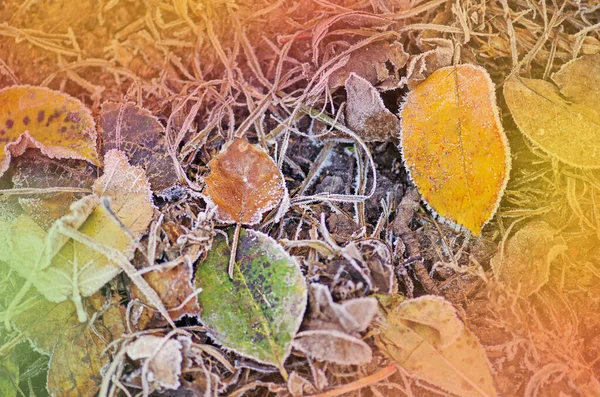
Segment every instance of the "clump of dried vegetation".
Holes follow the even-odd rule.
[[[478,237],[442,222],[419,203],[419,197],[404,168],[398,147],[397,116],[405,95],[439,68],[466,62],[484,67],[498,89],[511,74],[546,80],[570,59],[600,53],[600,3],[596,1],[480,0],[372,0],[368,1],[288,0],[269,1],[125,0],[4,1],[0,5],[0,88],[20,84],[47,86],[80,99],[92,112],[100,129],[104,154],[122,141],[142,146],[151,132],[157,136],[134,163],[147,169],[158,213],[137,245],[129,275],[116,277],[97,294],[83,300],[88,319],[83,329],[47,305],[37,310],[36,323],[0,332],[0,392],[15,374],[20,395],[45,396],[48,358],[20,342],[66,322],[70,328],[58,345],[42,340],[39,352],[54,352],[47,386],[54,395],[102,395],[209,396],[317,395],[322,396],[445,395],[444,388],[395,365],[375,342],[380,331],[376,325],[396,299],[438,294],[453,304],[460,318],[485,349],[499,396],[597,395],[600,351],[599,224],[600,175],[597,170],[581,169],[557,161],[524,138],[518,130],[501,95],[498,102],[512,152],[512,175],[497,213]],[[224,240],[228,230],[204,194],[205,179],[212,170],[208,166],[226,144],[242,136],[270,156],[286,181],[284,198],[250,226],[236,218],[239,249],[244,253],[244,229],[259,231],[280,243],[298,262],[308,286],[308,307],[290,357],[277,369],[216,344],[200,321],[197,297],[204,293],[190,281],[209,253]],[[40,155],[29,150],[0,180],[2,206],[13,205],[20,195],[6,193],[10,188],[48,188],[31,179]],[[381,94],[380,117],[373,126],[354,116],[361,105],[343,86],[351,74],[369,82]],[[44,169],[72,175],[52,200],[67,201],[90,189],[99,170],[65,162]],[[555,252],[524,294],[522,284],[493,270],[498,263],[532,261]],[[548,229],[523,232],[524,243],[510,240],[533,219],[553,231],[541,249],[535,237]],[[146,123],[142,129],[121,124],[128,112]],[[147,160],[158,154],[166,166],[151,174]],[[512,260],[508,253],[527,249],[529,244],[540,252]],[[327,358],[317,354],[328,343],[341,346]],[[0,296],[4,299],[15,286],[0,279]],[[33,213],[42,204],[20,200]]]

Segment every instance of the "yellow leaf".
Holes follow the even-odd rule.
[[[437,214],[468,229],[475,235],[479,235],[483,226],[495,213],[508,180],[510,165],[510,152],[507,140],[499,119],[492,82],[484,69],[471,65],[460,65],[439,69],[409,93],[401,113],[402,125],[401,142],[404,159],[410,174],[423,198]]]
[[[380,325],[380,334],[375,340],[381,351],[396,362],[413,376],[448,392],[463,397],[497,396],[487,356],[476,338],[458,319],[455,310],[449,302],[444,301],[437,297],[426,296],[406,301],[389,313],[385,322]],[[440,319],[436,324],[435,318]]]
[[[96,134],[95,125],[90,111],[78,100],[65,94],[42,87],[26,86],[17,85],[0,90],[0,149],[0,169],[0,177],[8,169],[11,157],[23,154],[27,148],[38,148],[46,155],[52,158],[69,158],[86,160],[99,165],[96,148]]]
[[[600,168],[600,111],[598,105],[600,98],[600,54],[579,58],[566,64],[552,77],[558,86],[543,80],[514,77],[505,82],[504,95],[513,118],[522,133],[547,153],[568,164],[584,168]]]

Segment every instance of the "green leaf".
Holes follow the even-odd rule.
[[[111,151],[106,155],[104,175],[94,182],[93,194],[73,203],[66,215],[54,222],[47,232],[25,214],[9,220],[0,220],[0,261],[5,261],[21,276],[27,280],[7,310],[5,322],[11,317],[16,306],[32,284],[47,300],[57,303],[70,299],[76,306],[80,321],[85,322],[86,318],[81,299],[93,294],[123,270],[101,253],[67,237],[61,228],[72,228],[92,238],[99,243],[122,252],[130,259],[133,255],[134,242],[131,237],[137,238],[145,231],[153,216],[150,186],[142,169],[129,165],[124,154],[117,151]],[[100,203],[102,197],[110,199],[110,210]]]
[[[380,326],[381,333],[375,341],[383,352],[415,377],[438,387],[449,393],[464,397],[497,396],[487,356],[475,336],[460,322],[452,305],[438,297],[425,296],[415,299],[407,300],[388,313],[387,318]]]
[[[224,237],[219,235],[215,238],[212,249],[203,263],[200,264],[196,277],[196,286],[203,289],[198,299],[202,312],[202,321],[216,342],[242,355],[260,362],[276,366],[284,373],[283,365],[291,350],[292,342],[302,321],[307,302],[307,288],[298,263],[275,241],[263,233],[251,230],[242,230],[240,234],[233,277],[230,281],[227,271],[230,249]],[[231,239],[233,228],[229,234]]]
[[[0,358],[0,395],[4,397],[15,397],[19,396],[19,366],[17,362],[17,358],[14,350]]]

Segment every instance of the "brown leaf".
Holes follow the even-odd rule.
[[[400,132],[400,122],[398,118],[386,108],[382,99],[378,91],[369,82],[352,71],[345,83],[347,95],[346,120],[349,127],[357,133],[364,140],[368,142],[379,141],[386,141],[392,138],[396,138]]]
[[[249,144],[244,138],[238,138],[225,146],[223,150],[207,164],[211,169],[210,174],[205,178],[206,186],[204,193],[211,202],[217,207],[216,216],[219,221],[226,223],[239,223],[250,225],[260,222],[263,213],[275,207],[286,194],[285,184],[280,170],[270,156],[258,146]]]
[[[159,120],[147,110],[132,103],[122,104],[108,102],[103,104],[99,121],[99,130],[103,143],[101,151],[102,155],[113,149],[118,149],[124,151],[132,165],[141,167],[145,170],[153,191],[158,195],[177,184],[178,178],[172,158],[168,154],[168,150],[165,135],[165,131]],[[122,110],[122,115],[119,121],[119,115]]]
[[[363,46],[351,53],[348,62],[342,67],[334,71],[329,78],[329,86],[333,89],[343,86],[352,71],[372,84],[379,86],[384,89],[394,89],[398,84],[398,80],[397,76],[400,69],[405,66],[409,56],[404,50],[403,45],[399,42],[386,42],[380,41]],[[386,63],[390,62],[393,67],[393,73],[389,72]]]
[[[339,304],[334,302],[328,287],[314,282],[311,286],[310,303],[314,313],[312,314],[320,320],[312,323],[317,327],[331,329],[337,328],[340,331],[344,331],[349,333],[362,332],[368,327],[378,310],[377,300],[374,298],[356,298],[348,300]],[[310,328],[314,329],[314,326]]]
[[[148,283],[156,292],[169,312],[173,320],[177,320],[186,315],[193,317],[197,317],[201,314],[197,299],[190,299],[183,307],[177,308],[188,298],[194,294],[194,288],[192,282],[193,275],[191,265],[186,261],[184,261],[170,269],[162,270],[155,270],[142,275]],[[167,323],[163,317],[158,313],[153,311],[149,313],[147,307],[143,307],[144,313],[151,317],[144,322],[150,321],[150,324],[140,324],[142,329],[165,326]],[[150,305],[145,298],[136,285],[132,283],[131,290],[132,298],[138,298]]]
[[[12,86],[0,90],[0,107],[3,111],[0,115],[0,148],[5,147],[0,152],[0,177],[8,169],[11,159],[22,154],[29,148],[38,148],[46,155],[53,158],[67,158],[87,160],[95,164],[99,164],[96,148],[96,133],[94,121],[89,110],[78,100],[65,94],[42,87],[24,86]]]
[[[97,176],[97,168],[86,161],[71,159],[55,159],[45,156],[39,150],[28,149],[25,153],[13,160],[14,173],[12,179],[15,188],[48,188],[59,187],[90,188]],[[67,214],[70,204],[82,198],[84,193],[59,192],[35,197],[20,197],[19,202],[26,214],[37,222],[43,229],[48,229],[55,220]]]
[[[293,342],[293,347],[314,359],[322,361],[327,361],[343,365],[360,365],[368,363],[372,360],[372,350],[365,342],[358,338],[336,330],[311,330],[298,333]]]

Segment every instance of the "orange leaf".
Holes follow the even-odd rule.
[[[217,207],[216,215],[218,220],[227,223],[240,223],[250,225],[260,222],[263,213],[275,207],[285,194],[285,185],[282,174],[273,160],[266,152],[256,145],[252,145],[243,138],[238,138],[226,146],[223,151],[213,158],[208,164],[211,169],[210,173],[205,179],[206,185],[205,194]]]
[[[11,156],[20,156],[28,148],[38,148],[46,155],[52,158],[68,158],[86,160],[99,165],[96,149],[96,136],[95,125],[90,111],[78,100],[65,94],[42,87],[24,86],[13,86],[0,90],[0,147],[5,146],[5,150],[0,150],[0,177],[9,168]]]
[[[459,65],[439,69],[409,93],[401,113],[402,123],[401,141],[404,160],[412,178],[424,199],[439,215],[468,229],[475,235],[479,235],[484,224],[492,217],[498,206],[509,176],[510,160],[509,146],[500,122],[494,96],[494,87],[486,70],[472,65]]]

